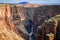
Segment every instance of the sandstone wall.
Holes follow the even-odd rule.
[[[44,40],[45,37],[44,36],[46,35],[44,33],[47,33],[48,31],[46,31],[46,30],[49,30],[47,28],[44,29],[44,28],[41,28],[41,30],[39,29],[39,31],[37,32],[38,26],[42,26],[45,23],[45,21],[47,21],[48,19],[54,16],[60,14],[60,6],[58,5],[56,6],[56,5],[34,5],[34,4],[21,5],[21,4],[14,5],[14,4],[4,4],[2,5],[0,4],[0,20],[1,20],[6,23],[9,27],[6,27],[8,30],[14,31],[16,33],[23,37],[22,37],[27,39],[28,36],[28,31],[32,29],[29,29],[30,26],[27,26],[27,25],[30,25],[29,20],[31,20],[33,22],[33,33],[35,36],[37,36],[38,39],[37,40]],[[29,29],[27,32],[26,28]],[[49,28],[48,26],[50,25],[47,26],[45,26]],[[27,27],[25,27],[26,25]],[[46,40],[48,40],[47,38]],[[40,39],[40,38],[42,38]],[[31,27],[32,28],[32,27]],[[45,30],[46,29],[46,30]],[[51,30],[51,29],[50,29]],[[44,31],[45,30],[45,31]],[[53,31],[53,30],[52,30]],[[46,31],[46,32],[45,31]],[[40,35],[41,35],[41,36]]]
[[[21,34],[19,37],[19,33],[18,30],[14,24],[13,18],[12,14],[13,14],[11,10],[11,6],[7,4],[8,5],[2,4],[4,5],[0,5],[0,40],[21,40],[19,39],[24,40],[21,36]]]

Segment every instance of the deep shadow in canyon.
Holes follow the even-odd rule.
[[[48,23],[49,21],[48,20],[51,18],[57,15],[60,15],[60,5],[39,5],[39,6],[35,7],[35,5],[33,5],[31,6],[31,5],[26,7],[26,5],[22,5],[22,6],[18,4],[17,5],[13,5],[13,4],[2,4],[2,5],[0,5],[0,20],[1,20],[6,23],[7,25],[9,25],[9,27],[7,27],[8,30],[12,31],[17,34],[17,36],[19,35],[20,36],[25,40],[60,40],[60,32],[59,31],[60,31],[60,25],[59,25],[60,24],[59,21],[57,21],[58,22],[58,25],[57,28],[55,28],[56,25],[55,24],[56,22],[55,21],[52,21],[52,23]],[[50,35],[50,34],[56,35],[56,36],[50,38],[50,37],[46,36],[46,34],[49,34]],[[48,21],[48,22],[45,23],[45,21]],[[20,40],[19,38],[18,40]],[[55,32],[55,31],[57,31]],[[3,16],[2,15],[3,15]],[[5,16],[4,16],[5,15]],[[47,23],[48,23],[48,24]],[[2,28],[2,27],[1,27]],[[16,27],[16,28],[15,27]],[[17,39],[16,39],[17,40]]]

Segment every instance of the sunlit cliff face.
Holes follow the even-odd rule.
[[[24,21],[25,19],[26,18],[21,18],[21,21]]]
[[[25,40],[13,31],[9,29],[9,27],[4,21],[0,20],[1,24],[0,22],[0,40]]]
[[[20,36],[19,35],[17,29],[14,24],[12,18],[11,20],[12,15],[11,14],[10,5],[0,5],[0,40],[25,40]]]

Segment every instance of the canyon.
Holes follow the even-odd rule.
[[[58,35],[60,30],[59,31],[60,27],[59,25],[60,23],[57,19],[57,23],[53,18],[52,25],[49,20],[48,22],[49,19],[56,16],[56,15],[60,15],[60,5],[47,5],[33,4],[23,4],[25,5],[21,4],[0,4],[0,39],[3,40],[58,40],[56,39],[60,40],[59,36],[60,38],[60,35]],[[52,34],[52,38],[51,36]]]

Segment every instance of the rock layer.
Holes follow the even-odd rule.
[[[11,7],[12,6],[8,5],[2,4],[4,5],[0,5],[0,40],[24,40],[20,35],[19,37],[19,33],[18,30],[14,24],[13,18],[12,14],[13,14],[11,11]]]
[[[49,40],[50,39],[50,40],[53,40],[54,37],[55,36],[55,33],[57,35],[55,31],[56,31],[56,28],[54,28],[55,27],[55,24],[54,25],[48,25],[48,24],[45,24],[45,21],[47,21],[50,18],[54,16],[60,14],[60,6],[58,5],[56,6],[56,5],[37,5],[37,4],[26,4],[27,5],[17,4],[17,5],[16,4],[0,4],[0,22],[2,22],[0,23],[0,28],[1,30],[0,31],[1,40],[9,40],[10,39],[10,40],[24,40],[24,39],[27,39],[28,40],[29,39],[29,33],[33,33],[33,35],[36,37],[37,40]],[[48,34],[48,37],[46,37],[46,34]],[[49,33],[50,30],[52,33]],[[51,39],[51,36],[53,37],[52,39]],[[38,32],[37,32],[37,29],[38,29]],[[40,28],[38,28],[40,26]],[[33,30],[33,32],[31,30]],[[59,32],[57,32],[59,34]],[[29,21],[31,21],[29,22]],[[44,27],[43,26],[44,25]],[[51,28],[49,29],[49,28]],[[53,30],[53,29],[55,29]],[[25,38],[23,39],[23,38]],[[31,22],[31,23],[30,22]],[[59,24],[59,23],[58,24]],[[42,26],[42,27],[41,27]],[[52,27],[51,27],[52,26]],[[33,28],[33,29],[32,29]],[[52,29],[53,28],[53,29]],[[58,28],[57,28],[58,29]],[[54,36],[53,35],[54,35]],[[49,38],[48,38],[49,37]],[[58,37],[59,38],[59,37]]]

